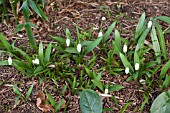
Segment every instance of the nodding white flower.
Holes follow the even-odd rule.
[[[108,89],[105,89],[105,93],[103,94],[108,94],[109,90],[108,92]]]
[[[152,21],[149,21],[148,24],[148,26],[146,27],[151,28],[152,24]]]
[[[70,44],[70,39],[66,39],[66,45],[69,46]]]
[[[100,31],[98,35],[98,37],[102,37],[103,35],[104,34]]]
[[[8,64],[11,65],[12,65],[12,58],[10,56],[8,59]]]
[[[77,51],[80,52],[81,52],[81,48],[82,46],[83,45],[79,44],[77,46]]]
[[[39,62],[39,59],[37,57],[34,61],[33,59],[32,62],[33,64],[37,64],[38,66]]]
[[[102,17],[102,21],[105,21],[106,19],[106,17]]]
[[[125,69],[125,73],[128,74],[129,72],[129,68],[127,66]]]
[[[139,82],[144,85],[145,84],[146,84],[145,80],[144,79],[140,79]]]
[[[135,66],[135,70],[139,70],[139,63],[136,63]]]
[[[127,52],[127,48],[128,48],[126,44],[123,46],[123,52],[126,53]]]

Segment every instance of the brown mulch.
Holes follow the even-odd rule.
[[[126,0],[122,1],[118,4],[117,0],[102,2],[102,0],[51,0],[47,5],[45,10],[49,18],[49,22],[45,21],[44,22],[40,21],[37,17],[32,17],[31,21],[39,27],[38,29],[34,29],[34,35],[38,43],[41,40],[44,44],[52,41],[49,35],[56,36],[60,36],[65,38],[65,29],[67,28],[71,31],[72,36],[75,40],[77,39],[76,32],[76,25],[80,26],[85,31],[89,32],[92,27],[98,28],[93,32],[93,38],[97,36],[99,31],[102,29],[105,31],[111,23],[117,20],[117,24],[116,28],[121,32],[121,36],[128,39],[133,37],[133,34],[139,18],[142,13],[146,11],[147,18],[156,16],[161,15],[170,17],[170,2],[167,0],[150,0],[153,2],[147,2],[144,0],[140,0],[136,1],[132,0]],[[13,113],[20,113],[24,112],[29,113],[41,113],[41,112],[36,105],[36,95],[37,91],[45,89],[49,91],[52,96],[57,100],[60,98],[59,93],[63,85],[61,83],[55,91],[51,89],[56,86],[52,81],[43,82],[41,85],[39,82],[40,78],[26,78],[11,67],[0,67],[0,84],[2,80],[4,82],[0,86],[0,113],[6,113],[4,112]],[[118,101],[118,105],[110,98],[105,98],[103,101],[103,106],[106,108],[114,108],[116,113],[118,113],[123,106],[128,102],[133,102],[127,109],[124,113],[135,113],[139,112],[140,107],[144,101],[144,99],[142,95],[145,90],[147,86],[139,84],[132,82],[126,82],[127,77],[123,75],[119,76],[107,75],[108,76],[101,78],[107,82],[113,82],[125,86],[125,89],[112,94],[117,97]],[[15,109],[14,106],[14,100],[16,96],[13,91],[12,86],[14,84],[19,84],[18,86],[25,95],[31,84],[34,84],[32,95],[27,103],[21,102],[19,104]],[[74,96],[67,93],[64,97],[65,100],[69,100],[69,103],[67,111],[69,113],[80,113],[78,101],[79,101],[79,96],[77,95]],[[10,26],[3,23],[0,24],[0,31],[11,41],[16,38],[12,34],[14,28],[12,21]],[[161,88],[154,88],[150,91],[153,97],[149,99],[149,103],[144,107],[143,113],[148,113],[150,108],[151,104],[156,96],[161,93]],[[168,52],[170,58],[170,34],[167,34],[165,38]],[[26,40],[25,36],[25,31],[18,33],[24,35],[18,39],[18,45],[22,44]],[[101,22],[101,19],[104,15],[107,21]],[[168,25],[164,23],[161,24],[165,27],[168,27]],[[20,21],[22,21],[22,15],[20,15]],[[120,4],[120,8],[116,7]],[[63,112],[62,108],[59,112]],[[109,12],[110,18],[108,15]]]

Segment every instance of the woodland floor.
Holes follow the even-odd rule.
[[[110,0],[103,2],[100,0],[86,0],[49,0],[50,1],[46,6],[45,11],[49,18],[49,22],[45,21],[42,21],[37,17],[31,16],[31,22],[37,25],[39,28],[33,30],[37,42],[41,41],[45,44],[53,40],[48,35],[65,37],[65,30],[67,27],[70,31],[74,39],[76,39],[76,24],[87,31],[88,31],[94,27],[98,28],[93,32],[93,36],[96,37],[101,29],[106,30],[111,23],[117,20],[116,28],[121,32],[121,36],[128,39],[132,38],[136,26],[140,16],[145,11],[148,19],[155,16],[161,15],[170,17],[170,1],[166,0],[160,0],[149,2],[142,0],[125,0],[120,2],[120,8],[117,7],[118,3],[116,0]],[[0,81],[3,81],[3,84],[0,84],[0,113],[38,113],[43,112],[37,108],[36,103],[36,95],[37,91],[45,89],[49,91],[52,89],[55,84],[51,81],[43,82],[40,86],[39,82],[39,78],[24,78],[24,75],[19,75],[15,69],[11,67],[0,67]],[[114,108],[115,113],[119,113],[120,109],[128,102],[131,101],[132,103],[127,109],[124,113],[135,113],[139,112],[140,107],[144,100],[142,95],[147,87],[145,85],[137,84],[133,82],[126,82],[127,76],[114,76],[108,75],[102,79],[107,82],[115,82],[126,87],[120,91],[116,92],[112,94],[118,97],[118,105],[116,105],[112,99],[108,98],[103,99],[103,104],[104,108]],[[30,98],[28,102],[26,103],[21,102],[15,109],[14,106],[14,99],[16,95],[13,90],[11,85],[16,84],[20,84],[18,87],[23,90],[21,91],[25,94],[28,89],[30,84],[34,83],[34,87]],[[68,93],[63,98],[70,101],[67,111],[67,113],[80,113],[79,106],[79,99],[78,95],[72,95]],[[12,34],[15,27],[14,20],[11,15],[11,25],[6,25],[4,21],[4,23],[0,23],[0,31],[11,41],[16,39]],[[156,96],[161,93],[161,89],[158,87],[156,87],[151,90],[152,97],[149,98],[149,102],[144,108],[143,113],[148,113],[151,105]],[[56,101],[60,100],[59,93],[57,92],[61,91],[62,85],[61,83],[55,91],[49,93],[54,97]],[[168,53],[170,59],[170,34],[165,36]],[[19,44],[27,42],[27,38],[25,38],[25,31],[19,33],[22,35],[17,43]],[[19,14],[19,20],[21,24],[24,20],[22,14]],[[101,22],[101,18],[104,16],[107,18],[105,22]],[[168,25],[164,23],[161,24],[165,27],[168,27]],[[63,107],[59,110],[63,113]],[[102,6],[106,8],[102,10]],[[108,12],[111,14],[109,18]],[[155,81],[156,84],[156,78]]]

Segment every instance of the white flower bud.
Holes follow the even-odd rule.
[[[11,65],[12,65],[12,58],[10,56],[8,59],[8,64]]]
[[[81,52],[81,48],[82,46],[83,45],[79,44],[77,46],[77,51],[80,52]]]
[[[69,46],[70,44],[70,39],[66,39],[66,45]]]
[[[98,37],[102,37],[103,35],[103,33],[101,32],[99,32]]]
[[[148,26],[146,27],[151,28],[152,24],[152,21],[149,21],[148,24]]]
[[[106,17],[102,17],[102,21],[105,21],[106,19]]]
[[[139,82],[144,85],[145,84],[146,84],[145,80],[144,79],[140,79]]]
[[[38,66],[39,62],[39,59],[35,58],[37,59],[33,60],[32,61],[33,64],[37,64]]]
[[[125,73],[128,74],[129,72],[129,68],[127,66],[125,69]]]
[[[136,63],[135,66],[135,70],[139,70],[139,63]]]
[[[108,94],[109,90],[108,92],[108,89],[105,89],[105,93],[103,94]]]
[[[126,53],[127,51],[127,47],[126,43],[123,47],[123,52]]]

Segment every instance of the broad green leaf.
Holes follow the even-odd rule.
[[[50,59],[51,52],[52,46],[51,42],[50,44],[48,44],[45,54],[45,60],[44,58],[46,64],[47,63],[48,63]]]
[[[110,27],[108,29],[104,35],[102,40],[102,44],[104,44],[104,43],[109,37],[109,36],[114,28],[116,24],[116,22],[112,23]]]
[[[104,91],[104,88],[102,82],[98,81],[94,79],[92,80],[91,80],[95,86],[96,86],[102,91]]]
[[[164,77],[166,73],[170,67],[170,59],[167,63],[166,61],[166,64],[162,67],[159,79],[162,80]]]
[[[28,100],[32,92],[33,86],[32,84],[31,86],[26,94],[26,102]]]
[[[20,53],[22,55],[24,56],[22,57],[26,57],[28,64],[28,66],[30,66],[32,62],[32,61],[29,55],[20,49],[21,48],[14,47],[14,49]]]
[[[78,54],[79,53],[76,48],[70,47],[71,48],[66,48],[65,51],[69,53],[77,53]]]
[[[154,101],[151,106],[150,111],[150,113],[170,113],[170,90],[166,91],[168,92],[163,92],[159,95],[158,96]]]
[[[56,107],[55,105],[55,112],[57,112],[62,105],[64,101],[64,99],[60,100],[60,101],[57,105]]]
[[[134,72],[134,70],[130,63],[125,56],[121,53],[120,52],[120,57],[123,64],[125,68],[128,67],[129,67],[130,70]]]
[[[32,28],[37,28],[39,27],[34,24],[30,22],[27,22],[28,25]]]
[[[3,44],[8,51],[11,52],[13,51],[9,43],[3,35],[4,34],[0,33],[0,39]]]
[[[155,51],[156,58],[158,63],[160,64],[161,62],[161,56],[159,55],[161,55],[159,42],[157,37],[155,28],[156,27],[152,26],[151,35],[152,42],[154,51]]]
[[[14,35],[15,34],[22,30],[25,25],[23,24],[18,24],[15,29],[14,31]]]
[[[97,93],[97,92],[94,91],[89,89],[85,89],[85,90],[81,92],[80,97],[80,108],[82,113],[102,113],[102,102],[100,97]]]
[[[35,1],[35,3],[41,15],[45,20],[49,21],[48,18],[44,13],[42,9],[40,8],[39,3],[38,5]]]
[[[29,39],[29,41],[31,45],[35,50],[37,46],[36,45],[35,38],[34,40],[33,34],[31,28],[27,23],[25,26],[25,27],[27,35]]]
[[[125,104],[120,111],[120,113],[124,113],[124,112],[131,103],[132,105],[132,102],[129,102]]]
[[[4,66],[9,65],[8,62],[8,60],[3,60],[5,61],[0,61],[0,66]]]
[[[93,41],[93,42],[88,45],[84,51],[85,53],[86,54],[91,51],[96,47],[97,47],[100,42],[102,39],[102,37],[98,37],[98,38]]]
[[[122,52],[122,47],[120,34],[117,29],[116,31],[115,29],[115,42],[117,46],[117,47],[119,50],[119,52]]]
[[[57,105],[54,99],[51,95],[47,93],[47,95],[46,93],[47,97],[49,100],[52,106],[55,108]]]
[[[158,19],[162,21],[166,22],[170,24],[170,17],[164,16],[158,16],[154,18],[157,19]]]
[[[124,88],[124,86],[118,85],[111,85],[113,86],[109,86],[109,92],[114,91],[118,91]]]
[[[23,11],[25,21],[28,22],[30,21],[29,18],[30,15],[27,1],[28,0],[24,1],[21,7],[22,9],[22,13]]]
[[[146,14],[144,13],[143,13],[140,18],[138,24],[136,28],[135,35],[135,40],[137,40],[140,35],[142,31],[143,25],[144,27],[145,18]]]
[[[135,52],[134,55],[134,66],[136,63],[140,63],[138,52]]]
[[[135,49],[136,52],[143,47],[145,39],[148,34],[150,29],[146,28],[148,29],[145,29],[145,30],[139,38],[138,43],[137,41],[137,45]]]
[[[38,9],[36,4],[34,2],[36,1],[28,0],[29,4],[30,7],[41,17],[42,17],[39,11],[39,9]]]
[[[39,59],[42,65],[43,64],[44,64],[43,60],[44,62],[44,59],[43,46],[42,42],[40,42],[39,47],[39,52],[38,53]]]
[[[157,21],[155,21],[155,23],[158,35],[160,45],[163,57],[166,59],[167,59],[167,53],[165,41],[163,32],[161,28],[161,27]]]
[[[17,84],[14,84],[13,87],[14,94],[15,92],[18,96],[22,96],[22,95],[17,86]]]
[[[50,37],[56,41],[56,43],[57,41],[59,45],[65,45],[66,41],[64,38],[58,36],[54,36],[56,37],[50,35]]]

